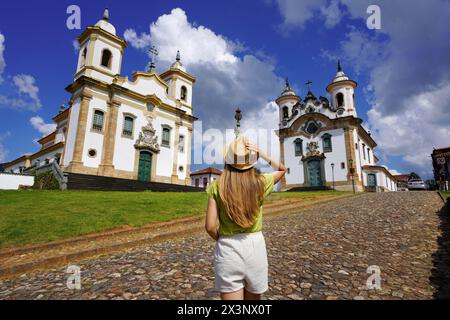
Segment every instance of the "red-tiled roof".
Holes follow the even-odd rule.
[[[190,174],[190,176],[197,175],[208,174],[212,174],[221,175],[222,171],[218,169],[211,167],[206,168],[201,170],[199,170]]]
[[[395,180],[399,182],[408,182],[408,181],[410,177],[410,175],[408,174],[401,174],[399,175],[394,175]]]

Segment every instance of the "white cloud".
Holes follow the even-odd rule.
[[[56,124],[50,123],[49,124],[45,123],[43,119],[42,118],[38,116],[33,116],[35,117],[30,118],[30,122],[34,128],[40,132],[43,136],[47,135],[53,132],[56,128]]]
[[[12,76],[12,83],[5,84],[10,87],[9,90],[13,94],[5,95],[0,95],[0,106],[18,110],[26,110],[35,111],[39,110],[42,106],[38,95],[39,89],[35,84],[35,80],[32,76],[24,74]]]
[[[4,60],[5,42],[5,38],[3,34],[1,32],[0,35],[0,85],[3,81],[2,75],[6,66],[5,59]]]
[[[321,15],[322,14],[325,18],[325,26],[328,28],[332,28],[338,24],[341,20],[343,15],[339,7],[339,1],[331,1],[329,5],[326,7],[324,6],[320,8]]]
[[[221,129],[232,128],[234,124],[234,110],[239,106],[243,112],[244,118],[249,117],[264,108],[266,104],[279,94],[283,88],[282,79],[276,76],[274,72],[275,67],[269,59],[260,58],[262,53],[237,55],[246,50],[245,45],[236,41],[232,41],[204,26],[191,23],[182,9],[176,8],[168,14],[160,16],[155,23],[151,23],[149,33],[142,33],[138,36],[136,30],[128,29],[125,33],[125,37],[130,44],[137,49],[142,49],[154,44],[158,49],[157,68],[161,70],[174,62],[177,50],[180,50],[182,63],[187,67],[187,71],[198,78],[194,88],[193,99],[194,114],[204,121],[204,130],[213,127]],[[255,125],[260,126],[256,121]]]
[[[283,27],[297,27],[304,28],[306,23],[307,22],[314,17],[315,14],[318,10],[320,13],[320,8],[325,8],[326,0],[304,0],[300,1],[296,0],[277,0],[278,7],[284,19]]]

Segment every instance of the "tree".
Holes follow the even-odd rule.
[[[415,172],[411,172],[410,177],[410,179],[421,179],[421,177],[417,174]]]

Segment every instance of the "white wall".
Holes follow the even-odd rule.
[[[107,111],[107,105],[105,100],[99,98],[94,96],[90,101],[88,111],[84,145],[82,153],[82,161],[85,166],[90,167],[97,168],[101,162],[102,157],[103,143],[106,124],[108,118]],[[103,131],[102,133],[92,130],[93,116],[95,110],[100,110],[104,112]],[[91,158],[87,152],[91,149],[96,149],[96,156]]]
[[[195,181],[197,179],[199,179],[199,183],[198,187],[205,187],[205,185],[203,184],[203,180],[205,177],[208,181],[208,185],[212,183],[215,180],[219,179],[220,176],[212,173],[210,178],[210,174],[203,174],[201,175],[195,175],[191,176],[191,184],[192,186],[196,186]]]
[[[0,189],[3,190],[18,190],[20,185],[27,186],[32,186],[34,183],[34,176],[30,176],[14,174],[0,173]]]
[[[69,125],[67,135],[67,140],[65,144],[65,150],[64,158],[63,162],[64,166],[68,166],[71,161],[72,161],[76,137],[78,121],[79,114],[80,108],[80,100],[79,98],[74,101],[72,105],[70,112]]]

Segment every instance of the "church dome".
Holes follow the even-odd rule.
[[[186,68],[184,66],[181,62],[180,53],[179,49],[177,52],[176,61],[172,64],[170,68],[173,69],[178,69],[184,72],[186,72]]]
[[[103,15],[103,18],[94,25],[114,35],[116,35],[116,30],[114,26],[109,22],[109,10],[106,8]]]
[[[285,88],[283,92],[282,92],[280,96],[282,97],[287,96],[297,96],[295,92],[290,86],[288,79],[286,79],[285,82]]]
[[[332,82],[334,83],[337,82],[347,80],[349,80],[348,76],[344,73],[341,66],[340,61],[338,61],[338,71]]]

